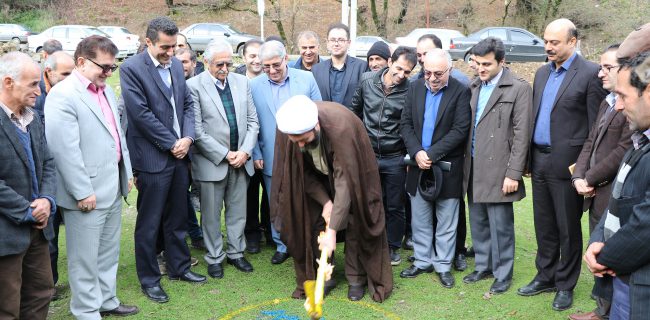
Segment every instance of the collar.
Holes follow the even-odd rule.
[[[331,65],[330,68],[331,70],[340,71],[342,71],[341,72],[345,70],[347,65],[348,65],[350,57],[350,55],[346,54],[345,60],[343,65],[341,69],[336,69],[334,66],[333,60],[331,58],[330,61]]]
[[[428,81],[425,80],[425,86],[427,89],[427,91],[434,95],[438,94],[439,92],[443,91],[448,87],[449,83],[449,81],[442,87],[437,91],[436,92],[432,91],[428,82]]]
[[[614,107],[615,105],[617,96],[616,95],[614,92],[610,92],[605,98],[606,101],[610,107]]]
[[[575,59],[577,55],[577,52],[574,51],[574,53],[557,69],[561,68],[565,70],[566,71],[568,71],[571,65]],[[556,63],[552,62],[551,61],[550,66],[552,71],[555,72],[560,72],[554,67]]]
[[[26,107],[21,109],[20,114],[15,113],[0,100],[0,107],[7,115],[11,121],[20,123],[26,127],[34,118],[35,114],[32,108]]]
[[[154,64],[154,65],[157,69],[160,65],[163,69],[167,69],[171,68],[172,60],[167,64],[163,64],[158,61],[147,49],[147,53]]]
[[[88,79],[83,75],[75,68],[72,73],[73,73],[82,84],[84,88],[89,89],[93,92],[96,93],[102,93],[104,89],[104,87],[97,87]]]
[[[643,132],[637,131],[632,134],[632,142],[633,140],[634,149],[637,150],[642,147],[641,141],[642,143],[643,139],[643,135],[644,136],[648,139],[650,139],[650,129],[647,129]]]
[[[208,71],[209,72],[207,72],[210,77],[212,81],[215,85],[220,85],[224,87],[227,83],[227,76],[224,80],[222,84],[221,81],[216,78]]]
[[[386,67],[385,68],[377,72],[381,73],[380,74],[380,80],[383,87],[385,84],[384,77],[389,71],[389,69],[390,68]],[[393,88],[397,86],[398,84],[395,83],[388,87],[389,88]],[[406,79],[405,81],[407,81]]]
[[[282,80],[278,82],[274,81],[269,78],[268,79],[268,74],[267,76],[268,80],[271,84],[280,86],[286,83],[287,80],[289,80],[289,68],[287,64],[285,71],[286,71],[286,75],[285,76]]]
[[[502,67],[499,73],[494,77],[488,81],[482,81],[482,86],[496,85],[499,81],[504,72],[504,68]]]

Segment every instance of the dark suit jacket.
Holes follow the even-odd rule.
[[[590,243],[597,242],[606,242],[597,258],[597,262],[615,271],[618,277],[629,275],[630,293],[630,319],[647,319],[650,312],[650,267],[650,203],[650,154],[648,151],[629,173],[621,191],[621,197],[617,202],[618,215],[620,219],[621,228],[606,241],[604,241],[604,227],[605,217],[603,217],[591,236]],[[614,204],[610,202],[610,210]]]
[[[443,183],[439,198],[461,198],[462,192],[464,150],[470,124],[470,117],[471,111],[470,106],[471,90],[450,76],[448,84],[444,91],[439,107],[431,147],[426,151],[428,156],[434,163],[441,160],[451,162],[451,172],[443,172]],[[410,157],[414,159],[417,152],[422,151],[422,132],[427,91],[423,78],[409,83],[409,90],[402,114],[400,131]],[[417,182],[420,171],[418,167],[413,166],[408,169],[406,187],[409,194],[414,195],[417,187]]]
[[[146,49],[141,53],[127,60],[120,68],[120,78],[121,88],[129,124],[127,135],[127,142],[131,157],[131,163],[134,170],[150,173],[156,173],[162,171],[167,165],[168,160],[173,160],[170,150],[178,138],[189,137],[194,138],[194,116],[192,107],[193,103],[190,93],[186,86],[181,62],[173,56],[171,68],[172,85],[176,111],[182,137],[177,136],[173,129],[173,108],[164,83]]]
[[[345,73],[343,79],[343,90],[345,90],[344,95],[343,105],[349,108],[351,107],[352,99],[357,87],[363,73],[369,70],[366,62],[360,59],[349,56],[347,56],[345,66]],[[312,67],[312,71],[320,91],[323,101],[332,101],[329,78],[329,72],[332,66],[332,61],[329,59],[320,62]]]
[[[14,125],[4,111],[0,109],[0,175],[0,256],[18,254],[27,250],[31,242],[30,235],[32,228],[32,223],[21,223],[31,203],[32,185],[27,155],[19,139]],[[40,195],[55,198],[56,180],[55,164],[49,153],[44,134],[43,125],[37,115],[28,127],[31,137],[32,150]],[[48,226],[42,232],[48,241],[53,237],[52,219],[48,219]]]
[[[44,105],[47,94],[45,82],[44,77],[44,73],[41,73],[41,80],[39,83],[39,87],[41,91],[41,93],[36,99],[36,100],[35,104],[33,108],[37,113],[42,123],[44,123]]]
[[[596,186],[596,194],[594,198],[586,198],[583,209],[586,212],[593,204],[593,210],[599,214],[603,213],[607,206],[611,193],[612,182],[616,175],[618,167],[625,153],[632,146],[631,133],[625,114],[614,111],[607,116],[601,130],[599,124],[609,106],[607,101],[603,100],[596,120],[576,162],[575,170],[572,176],[573,179],[581,178],[586,180],[590,186]],[[589,164],[593,153],[595,164],[593,167]]]
[[[598,112],[598,107],[607,94],[607,91],[603,89],[601,80],[597,77],[598,71],[598,65],[584,59],[580,55],[576,55],[558,91],[551,113],[550,133],[551,137],[551,158],[552,174],[557,178],[570,179],[571,175],[568,168],[576,161],[591,127],[595,120]],[[531,136],[534,136],[534,130],[538,115],[542,95],[551,70],[549,64],[545,64],[536,71],[533,89],[533,111],[534,119]]]

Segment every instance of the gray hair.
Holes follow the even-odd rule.
[[[270,41],[266,41],[260,48],[259,55],[261,61],[272,59],[278,57],[282,57],[282,58],[286,57],[286,50],[284,46],[281,42],[274,40]]]
[[[38,65],[31,57],[24,53],[16,51],[14,51],[0,56],[0,79],[5,77],[9,77],[15,80],[19,78],[22,72],[26,68],[29,63],[31,63],[40,69]],[[3,87],[0,80],[0,91]]]
[[[296,39],[296,42],[298,42],[302,39],[304,38],[307,39],[316,39],[317,44],[321,45],[320,44],[320,40],[318,36],[314,31],[307,30],[299,33]]]
[[[452,60],[450,55],[448,51],[442,49],[436,48],[426,53],[425,59],[428,60],[434,58],[445,58],[447,61],[448,67],[452,67]]]
[[[203,55],[204,59],[209,62],[213,59],[214,55],[218,53],[222,53],[226,52],[232,55],[232,46],[225,40],[220,38],[216,38],[209,42]]]
[[[44,68],[48,68],[51,70],[57,70],[57,66],[60,61],[64,58],[67,57],[71,59],[74,63],[74,58],[69,54],[65,52],[61,51],[57,51],[50,55],[49,55],[44,64]]]
[[[49,39],[43,43],[42,50],[48,54],[49,55],[50,55],[56,52],[64,50],[63,49],[62,45],[59,40],[53,39]]]

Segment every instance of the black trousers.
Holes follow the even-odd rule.
[[[246,242],[260,242],[262,238],[262,232],[264,232],[268,243],[273,243],[271,233],[270,213],[268,197],[267,196],[266,187],[263,181],[263,174],[261,170],[255,170],[255,174],[251,177],[247,191],[247,213],[245,229]],[[260,205],[260,194],[259,196],[260,184],[263,188],[261,203]]]
[[[54,284],[56,285],[58,281],[58,255],[59,251],[58,246],[58,242],[60,226],[64,221],[63,215],[60,209],[57,208],[54,218],[53,222],[54,236],[49,242],[49,248],[50,260],[53,278]]]
[[[559,290],[573,290],[578,280],[581,265],[582,243],[581,222],[583,198],[579,195],[573,187],[570,179],[557,178],[551,168],[551,153],[544,153],[537,149],[533,149],[532,160],[532,178],[534,221],[538,249],[535,263],[537,270],[536,280],[554,283]]]

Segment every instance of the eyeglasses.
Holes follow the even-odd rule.
[[[443,77],[449,70],[450,72],[451,66],[444,71],[430,72],[432,71],[424,71],[424,77],[425,79],[429,79],[432,75],[437,79]]]
[[[331,43],[338,44],[346,43],[350,41],[351,40],[340,38],[338,39],[328,39],[327,41]]]
[[[103,73],[107,73],[116,71],[118,69],[118,65],[114,64],[110,65],[101,65],[89,58],[86,58],[86,59],[94,64],[98,67],[101,68]]]
[[[599,71],[603,71],[605,73],[610,73],[612,68],[618,68],[621,66],[617,65],[600,65],[599,67]]]
[[[262,68],[264,72],[268,72],[272,69],[277,71],[281,70],[283,66],[284,60],[281,62],[280,62],[272,64],[263,64]]]
[[[230,62],[226,62],[212,63],[212,65],[219,69],[223,68],[224,64],[227,68],[231,68],[233,66],[233,62],[229,61]]]

